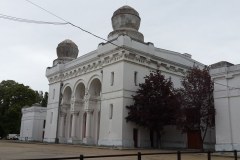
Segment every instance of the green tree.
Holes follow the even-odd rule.
[[[183,88],[179,89],[178,91],[181,96],[179,102],[181,102],[180,109],[178,116],[178,121],[177,125],[181,128],[183,132],[187,132],[192,130],[199,131],[201,134],[200,139],[203,144],[208,129],[215,126],[215,117],[214,100],[213,96],[214,84],[209,73],[209,69],[210,68],[206,67],[202,70],[196,67],[189,70],[184,78],[183,77],[182,84]]]
[[[43,99],[43,92],[41,91],[35,91],[36,97],[36,103],[42,104],[41,103]]]
[[[47,107],[48,99],[48,92],[45,92],[43,96],[43,92],[41,91],[35,91],[36,95],[36,103],[40,104],[42,108],[43,107]]]
[[[43,98],[41,102],[41,106],[43,107],[47,107],[48,99],[48,92],[45,92]]]
[[[0,136],[3,137],[10,133],[19,133],[21,121],[21,108],[27,105],[30,106],[35,103],[36,103],[36,94],[29,86],[25,86],[16,82],[12,80],[5,80],[7,81],[2,81],[0,84]]]
[[[158,141],[158,146],[160,143],[160,139],[163,132],[164,126],[167,125],[176,124],[175,119],[176,121],[175,114],[176,108],[178,104],[178,100],[177,96],[174,91],[173,84],[170,78],[166,79],[159,71],[155,72],[149,74],[151,75],[145,77],[145,83],[139,84],[139,88],[136,93],[137,94],[133,96],[134,104],[126,107],[129,110],[128,115],[126,118],[127,121],[131,121],[140,126],[147,127],[150,131],[150,135],[151,145],[153,148],[153,139],[151,135],[153,132],[157,133]]]

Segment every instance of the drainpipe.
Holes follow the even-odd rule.
[[[59,143],[58,133],[59,127],[59,121],[60,111],[60,107],[62,98],[62,94],[61,90],[62,92],[63,82],[61,82],[60,85],[60,91],[59,89],[60,92],[59,97],[58,110],[57,119],[56,134],[55,143]]]
[[[100,96],[100,111],[98,113],[98,129],[97,133],[98,131],[97,138],[97,145],[96,143],[97,147],[99,145],[98,141],[99,143],[100,132],[100,128],[101,114],[101,108],[102,98],[102,94],[103,80],[103,70],[101,70],[101,89],[100,93],[101,91]]]

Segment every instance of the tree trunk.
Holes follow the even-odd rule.
[[[203,132],[203,136],[201,136],[202,144],[202,146],[203,146],[204,142],[208,128],[208,123],[207,125]],[[205,149],[202,147],[203,151]]]

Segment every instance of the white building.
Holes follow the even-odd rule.
[[[21,123],[20,136],[20,140],[27,141],[42,141],[44,136],[44,131],[46,118],[47,108],[45,107],[40,107],[40,105],[36,104],[35,103],[32,107],[24,108],[22,108],[22,116]]]
[[[167,50],[156,48],[153,43],[148,42],[144,42],[144,35],[138,31],[140,24],[140,18],[138,12],[129,6],[123,6],[114,12],[112,19],[113,30],[108,36],[109,43],[102,43],[93,51],[77,58],[78,54],[78,47],[70,40],[66,40],[60,43],[57,48],[57,52],[58,58],[53,61],[53,66],[47,68],[46,75],[49,81],[49,96],[47,110],[46,132],[43,140],[47,142],[74,143],[81,143],[89,145],[119,146],[124,147],[150,147],[149,130],[141,128],[125,120],[128,112],[126,106],[133,103],[132,96],[138,88],[138,84],[144,82],[144,77],[154,70],[160,69],[165,76],[171,77],[175,87],[180,87],[180,81],[185,71],[194,65],[203,66],[202,64],[192,59],[190,54],[183,54]],[[169,126],[162,138],[162,145],[166,147],[180,147],[185,148],[189,146],[189,136],[182,134],[173,126]],[[210,138],[209,143],[215,140]]]
[[[215,150],[240,150],[240,117],[239,119],[240,108],[240,65],[234,65],[230,63],[226,62],[220,62],[213,65],[212,64],[211,75],[214,81],[214,98],[216,113],[216,119],[215,117],[216,125],[216,141]]]

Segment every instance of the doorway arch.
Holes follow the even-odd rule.
[[[99,133],[100,123],[100,113],[101,95],[101,91],[102,85],[100,79],[96,77],[95,77],[93,78],[92,78],[89,84],[88,91],[88,96],[86,112],[87,112],[86,117],[86,137],[90,139],[89,142],[89,143],[96,144],[97,146],[98,142]]]

